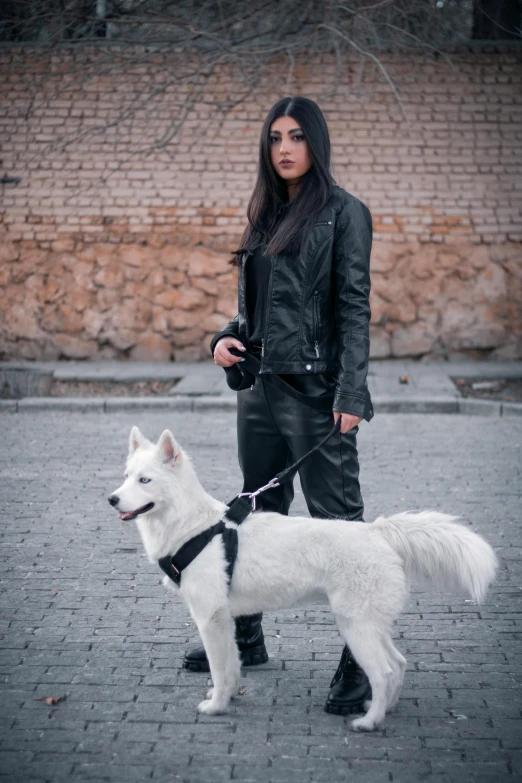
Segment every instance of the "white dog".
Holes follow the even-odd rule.
[[[410,578],[421,578],[446,590],[462,590],[480,603],[496,573],[497,559],[491,547],[478,535],[454,522],[455,517],[433,511],[379,517],[371,524],[351,521],[290,517],[271,512],[255,512],[238,527],[238,554],[229,586],[222,534],[214,537],[182,573],[180,591],[199,630],[208,658],[214,687],[197,709],[204,714],[222,714],[237,691],[240,664],[232,617],[320,602],[329,603],[341,635],[370,679],[373,701],[365,703],[366,715],[351,722],[353,730],[373,730],[381,724],[387,711],[397,703],[403,681],[406,661],[393,644],[390,631],[405,602]],[[131,431],[125,481],[109,499],[122,520],[135,519],[147,554],[152,563],[175,552],[190,539],[218,522],[228,507],[205,492],[189,458],[168,429],[163,432],[157,444],[150,443],[135,426]],[[163,583],[173,586],[167,576]]]

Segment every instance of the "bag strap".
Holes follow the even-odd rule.
[[[262,375],[262,379],[267,383],[300,402],[315,410],[323,412],[332,412],[333,396],[329,394],[324,396],[316,397],[304,394],[295,389],[278,375],[267,373]],[[257,358],[247,352],[243,352],[233,346],[227,350],[232,354],[244,358],[243,367],[255,376],[258,376],[261,364]]]

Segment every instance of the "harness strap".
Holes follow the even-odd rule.
[[[171,580],[180,587],[182,573],[216,535],[222,534],[227,564],[227,574],[230,583],[238,549],[237,529],[226,527],[222,520],[216,524],[190,539],[173,555],[168,555],[158,560],[159,566]]]
[[[224,515],[228,520],[234,522],[238,525],[242,523],[247,516],[253,511],[252,504],[247,498],[249,493],[237,495],[232,501],[227,503],[228,508]]]

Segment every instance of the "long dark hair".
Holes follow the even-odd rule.
[[[308,230],[330,196],[332,186],[336,184],[330,170],[330,141],[328,129],[324,116],[319,107],[313,100],[301,96],[283,97],[276,102],[268,112],[261,131],[258,176],[247,210],[248,223],[238,249],[233,252],[232,265],[239,265],[242,253],[262,244],[265,252],[274,255],[283,251],[294,254],[299,254]],[[270,128],[273,122],[281,116],[291,116],[297,121],[304,134],[312,161],[312,165],[302,178],[296,196],[289,202],[287,185],[274,169],[271,160]]]

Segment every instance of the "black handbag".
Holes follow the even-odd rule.
[[[245,368],[241,367],[241,363],[236,363],[230,367],[225,367],[226,379],[227,384],[232,390],[237,391],[243,390],[251,387],[255,382],[255,375],[250,372]]]

